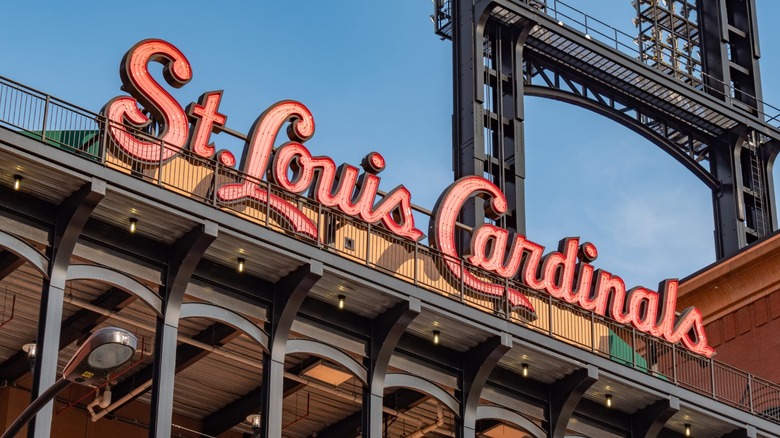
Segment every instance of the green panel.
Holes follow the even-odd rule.
[[[46,143],[52,146],[78,153],[92,159],[99,160],[100,154],[99,131],[95,130],[56,130],[46,132]],[[41,138],[41,131],[22,133],[28,136],[40,140]]]

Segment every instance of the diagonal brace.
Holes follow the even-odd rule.
[[[389,363],[396,346],[408,326],[421,312],[421,302],[418,298],[409,297],[406,301],[399,303],[371,321],[371,331],[369,365],[369,392],[364,392],[363,427],[363,437],[382,436],[384,383]]]
[[[464,353],[464,358],[461,409],[461,415],[464,429],[463,438],[470,438],[475,436],[477,409],[482,391],[490,374],[499,361],[512,347],[512,338],[508,333],[503,332],[496,336],[492,337]]]
[[[278,401],[282,399],[284,390],[283,386],[284,364],[287,340],[293,321],[309,291],[323,275],[323,265],[321,261],[311,260],[276,283],[268,324],[270,354],[265,354],[263,360],[263,383],[262,402],[262,428],[264,432],[264,436],[271,437],[281,436],[283,407]]]
[[[680,407],[680,399],[674,396],[669,396],[669,398],[657,401],[653,404],[649,405],[633,414],[631,420],[632,438],[654,438],[660,433],[667,421],[679,411]]]
[[[585,393],[598,379],[599,372],[597,367],[589,365],[585,368],[579,369],[552,384],[550,391],[550,399],[548,417],[549,421],[548,426],[550,438],[564,438],[568,423],[580,400]]]
[[[721,438],[757,438],[757,433],[755,427],[748,425],[745,427],[736,429],[728,433],[721,436]]]

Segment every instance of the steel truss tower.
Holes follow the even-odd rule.
[[[623,124],[670,154],[712,190],[716,254],[720,260],[777,229],[772,168],[779,146],[778,110],[762,102],[758,61],[759,51],[754,0],[635,0],[637,35],[627,35],[556,0],[435,0],[434,21],[437,35],[453,41],[454,89],[453,167],[456,178],[469,175],[482,175],[500,187],[508,197],[510,212],[498,225],[525,233],[524,191],[525,169],[523,96],[540,96],[578,105]],[[464,209],[461,220],[470,226],[493,218],[485,218],[483,201],[477,199]]]

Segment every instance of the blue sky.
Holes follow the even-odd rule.
[[[332,156],[337,163],[357,164],[368,151],[380,151],[388,161],[381,188],[388,190],[400,183],[410,188],[415,203],[430,209],[451,180],[451,125],[452,101],[451,44],[435,36],[428,16],[433,12],[430,0],[301,2],[214,2],[175,2],[135,2],[133,7],[117,2],[12,2],[4,6],[4,22],[0,29],[0,74],[95,112],[119,92],[118,64],[124,53],[139,40],[152,37],[166,39],[183,51],[193,66],[193,81],[172,94],[185,106],[205,91],[225,90],[220,110],[228,116],[228,127],[245,133],[257,116],[271,104],[281,99],[296,99],[307,105],[314,114],[318,131],[307,144],[313,153]],[[601,253],[596,265],[622,276],[629,287],[640,284],[654,288],[663,277],[684,277],[714,261],[713,228],[710,192],[676,161],[623,127],[579,108],[536,98],[526,98],[527,198],[528,238],[553,249],[562,237],[579,236],[596,244]],[[758,0],[765,100],[780,107],[780,90],[771,80],[780,69],[780,50],[773,40],[779,35],[773,22],[780,14],[780,3],[772,0]],[[630,0],[567,0],[570,5],[632,34]],[[222,136],[215,137],[218,148],[237,147]]]

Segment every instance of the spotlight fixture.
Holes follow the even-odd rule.
[[[529,366],[527,363],[523,363],[521,366],[522,370],[522,376],[524,377],[528,377],[529,371]]]
[[[243,273],[245,266],[245,259],[243,258],[238,258],[237,260],[238,264],[237,266],[237,270],[239,273]]]
[[[88,386],[97,384],[104,381],[114,371],[129,361],[136,352],[137,342],[136,336],[124,329],[113,327],[106,327],[96,331],[80,346],[74,355],[64,367],[61,378],[55,382],[46,390],[33,400],[5,431],[0,438],[12,438],[48,403],[72,383]]]
[[[687,437],[691,437],[691,424],[684,424],[685,432],[685,436]]]
[[[30,370],[33,370],[35,366],[36,354],[36,347],[37,349],[36,343],[30,343],[23,345],[22,350],[27,354]]]
[[[137,229],[137,219],[135,218],[130,218],[129,223],[130,223],[129,228],[130,233],[135,233]]]
[[[14,190],[16,191],[20,190],[23,178],[22,177],[18,175],[14,175],[13,180],[14,181],[13,186]]]
[[[345,307],[345,303],[346,299],[345,295],[338,295],[338,308],[339,310],[343,310]]]
[[[606,394],[605,397],[605,404],[607,408],[611,408],[612,406],[612,395],[610,394]]]
[[[438,345],[440,342],[440,331],[438,330],[434,330],[433,333],[433,341],[434,345]]]
[[[261,428],[261,418],[260,414],[252,414],[246,417],[247,422],[251,424],[253,432],[253,437],[259,437]]]

